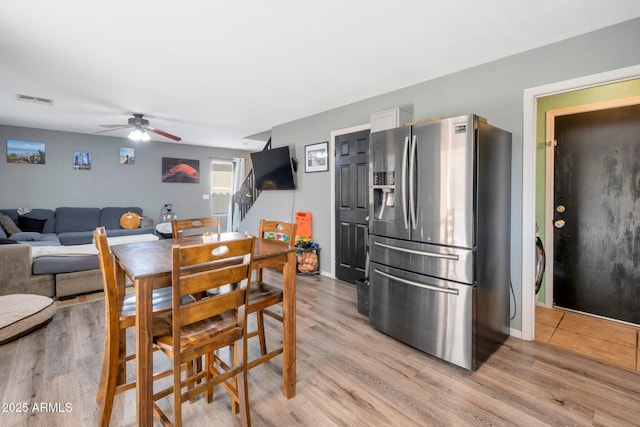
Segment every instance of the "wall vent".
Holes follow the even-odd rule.
[[[46,105],[52,106],[54,101],[51,99],[44,98],[40,97],[29,96],[29,95],[18,94],[17,96],[17,100],[24,102],[28,102],[37,104]]]

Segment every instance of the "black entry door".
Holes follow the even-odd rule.
[[[640,324],[640,105],[636,105],[556,117],[555,132],[556,137],[554,183],[555,200],[554,207],[554,301],[557,306]]]
[[[357,280],[365,277],[367,221],[368,209],[368,172],[369,130],[337,136],[335,142],[335,206],[336,228],[336,278],[353,283]]]

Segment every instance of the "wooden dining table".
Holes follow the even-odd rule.
[[[133,282],[136,298],[136,318],[135,331],[136,353],[136,385],[137,422],[138,426],[148,426],[153,424],[153,372],[152,289],[171,285],[171,254],[173,244],[186,245],[202,243],[202,236],[189,236],[176,239],[165,239],[111,246],[118,284],[123,291],[126,276]],[[288,398],[295,397],[296,390],[296,247],[283,241],[256,238],[253,259],[253,269],[283,266],[283,395]],[[229,240],[246,238],[245,234],[234,232],[217,234],[216,239]]]

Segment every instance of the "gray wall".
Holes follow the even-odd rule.
[[[99,135],[88,135],[0,125],[0,140],[6,153],[6,139],[44,142],[46,146],[46,163],[42,165],[7,164],[3,158],[0,162],[0,208],[54,208],[64,206],[100,207],[111,206],[140,206],[145,214],[157,221],[163,203],[173,203],[180,217],[208,216],[210,212],[210,200],[203,200],[202,195],[209,193],[210,171],[210,158],[227,159],[234,157],[247,157],[246,151],[220,149],[182,144],[163,143],[159,142],[135,143],[125,138],[117,138]],[[161,157],[196,159],[200,161],[200,184],[161,183]],[[92,170],[73,170],[72,165],[73,151],[87,151],[92,153]],[[135,147],[135,165],[119,165],[119,147]]]
[[[295,222],[295,214],[292,210],[294,197],[296,192],[292,190],[266,190],[261,192],[255,203],[251,208],[239,226],[239,231],[251,234],[256,234],[258,230],[261,219],[265,219],[288,222]]]
[[[469,113],[475,113],[487,118],[489,122],[513,133],[512,182],[512,279],[519,312],[511,325],[513,329],[521,330],[521,278],[522,178],[522,154],[523,93],[525,89],[633,65],[640,63],[640,18],[621,24],[459,72],[288,123],[275,126],[272,131],[273,147],[288,145],[298,152],[298,160],[302,160],[305,145],[328,140],[332,131],[369,123],[371,113],[398,106],[413,111],[415,120],[439,116],[452,116]],[[292,201],[292,211],[310,211],[313,216],[314,240],[322,246],[321,271],[329,272],[334,257],[330,252],[331,233],[330,224],[330,201],[331,193],[329,172],[305,174],[302,166],[298,171],[298,188]],[[416,48],[416,54],[430,54],[427,47],[421,52]],[[356,71],[366,73],[366,62],[362,68]],[[469,49],[473,48],[471,39]]]

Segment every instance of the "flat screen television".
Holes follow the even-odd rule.
[[[291,157],[287,146],[251,153],[251,157],[255,183],[255,188],[259,190],[292,190],[296,188],[296,176],[294,166],[295,161]]]

